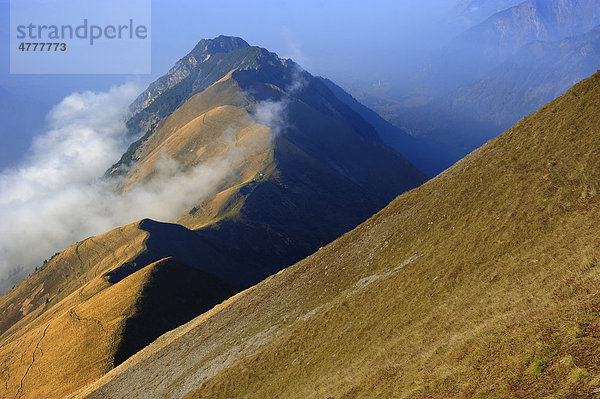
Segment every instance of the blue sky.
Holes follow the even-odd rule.
[[[284,57],[291,57],[313,74],[328,77],[344,87],[357,83],[363,84],[400,79],[420,62],[424,55],[444,41],[442,23],[457,0],[398,0],[394,1],[316,0],[268,0],[258,1],[152,0],[152,75],[9,75],[9,0],[0,0],[0,91],[20,97],[19,103],[31,103],[31,109],[23,111],[24,115],[35,113],[33,120],[39,119],[64,97],[73,92],[86,90],[103,91],[127,81],[133,81],[144,86],[163,74],[202,38],[212,38],[222,34],[242,37],[252,45],[264,47]],[[0,148],[0,169],[19,159],[36,131],[20,129],[18,112],[13,116],[9,129],[0,129],[0,142],[5,151]],[[14,0],[19,1],[42,1],[38,0]]]
[[[228,2],[187,0],[153,0],[152,5],[152,77],[161,76],[178,59],[185,54],[202,38],[211,38],[222,34],[240,36],[251,44],[265,47],[281,55],[295,58],[313,73],[325,75],[334,79],[381,77],[391,77],[395,71],[409,63],[435,40],[428,41],[438,32],[433,27],[441,21],[453,0],[422,0],[372,1],[310,0],[296,1],[268,0],[251,2],[233,0]],[[1,57],[0,85],[18,86],[28,79],[8,75],[8,52],[4,50]],[[8,44],[9,0],[0,0],[1,44],[6,49]],[[105,84],[123,77],[97,78]]]

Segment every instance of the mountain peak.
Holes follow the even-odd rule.
[[[227,53],[242,48],[251,47],[244,39],[232,36],[221,35],[213,39],[203,39],[199,41],[190,54],[204,54],[213,55],[219,53]]]

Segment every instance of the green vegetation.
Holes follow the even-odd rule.
[[[531,375],[536,376],[540,374],[548,367],[547,363],[541,360],[537,360],[532,363],[528,369],[528,371]]]

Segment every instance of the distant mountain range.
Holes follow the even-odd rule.
[[[459,28],[467,28],[471,26],[479,24],[492,15],[517,5],[523,2],[523,0],[460,0],[452,9],[448,16],[448,23]]]
[[[201,314],[241,289],[247,288],[318,250],[374,214],[399,194],[425,183],[427,177],[398,153],[383,144],[378,132],[367,120],[337,97],[323,80],[309,74],[294,63],[264,49],[249,45],[240,38],[221,36],[211,40],[203,40],[131,105],[133,115],[128,124],[132,137],[142,135],[105,175],[119,180],[122,193],[141,185],[169,185],[173,196],[194,204],[172,224],[146,219],[76,243],[47,262],[0,299],[0,374],[11,397],[60,397],[99,377],[165,332]],[[207,198],[201,195],[206,188],[199,186],[183,191],[179,181],[163,176],[174,168],[191,177],[200,172],[214,177],[218,191]]]
[[[457,89],[443,98],[440,106],[456,114],[471,115],[474,119],[491,122],[499,126],[508,128],[510,124],[536,110],[540,105],[561,95],[570,87],[600,68],[600,25],[584,34],[553,42],[535,41],[524,46],[515,54],[492,71],[483,79],[469,86]]]
[[[569,37],[584,34],[600,24],[600,0],[529,0],[494,14],[481,23],[467,30],[448,43],[440,56],[439,61],[435,61],[432,73],[446,77],[435,90],[449,88],[453,85],[461,86],[475,78],[482,78],[491,70],[512,56],[524,46],[534,41],[556,41]]]
[[[520,119],[563,93],[572,85],[595,72],[600,66],[600,49],[598,39],[598,30],[600,26],[600,0],[529,0],[495,13],[451,40],[412,81],[412,91],[399,93],[390,88],[388,97],[378,94],[359,96],[359,100],[378,111],[391,123],[435,148],[444,148],[455,161],[502,132]],[[494,10],[500,3],[480,2],[467,2],[460,5],[461,14],[473,10]],[[433,175],[451,165],[452,161],[434,169]],[[387,142],[401,152],[400,146]],[[423,170],[427,167],[417,163]]]

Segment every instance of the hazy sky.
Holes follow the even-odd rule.
[[[367,80],[398,75],[405,65],[413,62],[422,51],[439,41],[436,28],[457,0],[403,0],[387,1],[297,0],[293,1],[269,0],[251,2],[234,0],[228,2],[196,0],[153,0],[152,5],[152,75],[156,77],[166,72],[178,58],[184,55],[202,38],[211,38],[222,34],[240,36],[251,44],[265,47],[281,55],[294,58],[315,74],[325,75],[333,79],[360,78]],[[1,53],[0,85],[18,87],[36,81],[35,77],[13,77],[8,74],[8,50]],[[9,0],[0,0],[0,33],[2,46],[8,46]],[[76,83],[96,80],[95,84],[104,87],[124,77],[111,76],[92,79],[74,76],[69,79]],[[48,84],[63,79],[56,77],[49,77]]]
[[[267,48],[283,57],[291,57],[313,74],[327,77],[346,88],[354,84],[369,84],[379,81],[399,80],[420,61],[431,48],[442,44],[447,37],[439,34],[449,11],[460,0],[387,0],[383,1],[327,0],[277,0],[249,1],[231,0],[227,2],[200,0],[152,0],[152,75],[9,75],[9,0],[0,0],[0,107],[11,102],[10,95],[19,95],[19,103],[30,103],[32,108],[3,115],[8,119],[0,129],[0,158],[0,169],[16,162],[26,150],[33,136],[44,131],[30,128],[36,119],[28,116],[47,113],[66,96],[74,92],[87,90],[104,91],[130,81],[143,87],[163,74],[180,58],[189,52],[200,39],[216,37],[221,34],[239,36],[251,44]],[[21,130],[20,120],[31,119]]]
[[[186,53],[200,38],[217,36],[221,34],[240,36],[251,44],[265,47],[281,55],[294,58],[312,73],[326,75],[334,79],[337,77],[375,75],[396,70],[415,57],[411,53],[421,50],[447,12],[452,0],[415,0],[375,1],[334,0],[290,1],[274,0],[250,2],[246,1],[215,2],[191,0],[179,0],[171,2],[153,2],[153,42],[157,57],[154,65],[157,70],[165,70],[180,56]]]

